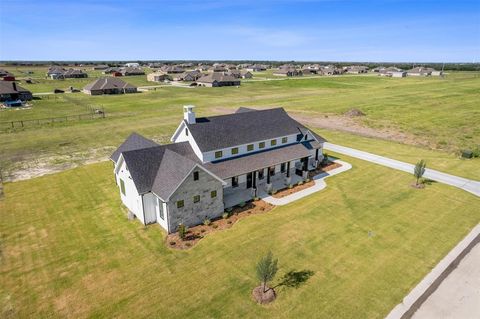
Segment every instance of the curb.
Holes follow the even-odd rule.
[[[449,274],[456,268],[463,258],[474,246],[480,242],[480,224],[479,224],[473,228],[470,233],[447,254],[416,287],[412,289],[408,295],[403,299],[402,303],[398,304],[386,317],[386,319],[407,319],[412,317],[413,315],[428,298],[438,287]]]

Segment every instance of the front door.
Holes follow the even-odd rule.
[[[253,177],[252,174],[253,176],[252,172],[251,172],[247,174],[246,179],[246,188],[251,188],[252,186]]]

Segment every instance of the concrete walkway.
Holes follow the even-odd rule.
[[[414,168],[415,165],[403,162],[385,157],[362,151],[326,142],[324,145],[324,149],[332,151],[381,165],[413,174]],[[462,189],[475,195],[480,197],[480,182],[448,174],[442,172],[427,168],[424,175],[425,178]]]
[[[324,180],[325,178],[339,174],[352,168],[351,164],[340,160],[333,161],[342,165],[342,166],[323,173],[317,175],[313,177],[314,185],[305,189],[281,198],[276,198],[272,196],[264,194],[260,194],[260,198],[269,203],[275,205],[286,205],[290,203],[310,195],[323,189],[327,186]]]

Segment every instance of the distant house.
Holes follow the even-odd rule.
[[[253,64],[255,65],[250,65],[245,68],[248,71],[255,72],[259,72],[264,71],[268,68],[264,65],[258,64]]]
[[[443,76],[443,71],[440,71],[432,70],[431,75],[434,76]]]
[[[85,72],[81,70],[75,69],[70,68],[63,73],[63,78],[87,78],[88,76],[89,75]]]
[[[121,77],[124,75],[119,71],[114,71],[114,72],[110,74],[114,77]]]
[[[407,72],[395,67],[386,67],[388,68],[383,67],[373,72],[377,72],[379,76],[392,77],[406,77],[407,73]]]
[[[130,68],[139,68],[140,66],[140,64],[135,62],[132,63],[131,61],[130,63],[126,63],[125,66],[125,67]]]
[[[227,72],[228,70],[225,66],[220,64],[221,65],[215,65],[211,67],[210,67],[208,71],[211,72]]]
[[[165,72],[169,74],[182,73],[184,72],[184,69],[178,66],[173,65],[165,65],[161,67],[160,70],[161,71]]]
[[[306,68],[302,70],[303,75],[313,75],[318,74],[318,71],[314,69]]]
[[[407,71],[407,75],[410,76],[428,76],[432,75],[432,71],[434,71],[434,69],[432,68],[419,67],[415,67]]]
[[[296,76],[302,76],[303,74],[303,72],[292,67],[282,67],[277,70],[273,72],[273,75],[280,76],[285,76],[289,77]]]
[[[112,94],[135,93],[137,92],[137,87],[127,83],[122,80],[118,78],[112,77],[106,77],[104,78],[100,78],[96,80],[84,87],[83,92],[87,94],[93,95]]]
[[[122,68],[120,72],[121,72],[123,76],[130,76],[141,75],[145,75],[145,73],[143,69],[136,67],[124,67],[126,68]]]
[[[54,66],[53,67],[49,67],[49,68],[47,71],[46,75],[52,79],[63,79],[63,75],[66,70],[62,67]]]
[[[368,68],[367,66],[363,66],[353,65],[345,68],[346,73],[353,74],[357,74],[368,73]]]
[[[240,71],[240,77],[244,79],[249,79],[253,78],[253,74],[249,71],[242,71],[244,70]]]
[[[203,75],[200,71],[196,70],[192,71],[190,71],[179,74],[176,74],[171,76],[174,81],[185,81],[192,82],[197,80],[203,76]]]
[[[108,67],[108,65],[96,65],[92,67],[92,70],[106,70]]]
[[[32,93],[29,91],[20,86],[15,82],[5,81],[0,81],[0,100],[1,102],[21,100],[23,101],[32,100]]]
[[[239,86],[241,82],[237,79],[230,75],[226,75],[223,73],[214,73],[216,72],[203,76],[196,81],[197,85],[202,86],[210,87],[233,86]]]
[[[11,73],[3,69],[0,69],[0,76],[1,78],[8,77],[12,77],[15,76]]]
[[[329,66],[322,66],[320,67],[320,71],[322,75],[338,75],[343,73],[343,70],[336,67],[332,65],[327,65]]]
[[[120,68],[116,67],[109,67],[107,68],[101,73],[106,74],[111,74],[115,72],[120,72],[121,70]]]
[[[164,72],[158,71],[148,74],[147,75],[147,81],[156,82],[163,82],[167,80],[172,80],[171,76]]]

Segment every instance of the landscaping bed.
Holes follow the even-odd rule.
[[[272,197],[277,198],[281,198],[297,192],[310,187],[314,185],[314,181],[312,180],[307,181],[309,182],[304,182],[301,184],[294,184],[292,188],[287,188],[279,191],[274,194],[271,195]]]
[[[250,215],[264,213],[269,211],[275,206],[262,200],[251,201],[247,203],[242,207],[236,206],[229,212],[227,218],[223,218],[221,217],[213,221],[208,225],[203,224],[188,228],[185,238],[181,239],[178,232],[170,234],[166,237],[166,245],[175,249],[189,249],[195,245],[208,234],[218,231],[230,228],[239,220]]]
[[[336,168],[338,168],[342,166],[341,164],[334,162],[330,161],[326,164],[328,165],[321,166],[312,171],[310,171],[308,176],[309,176],[310,179],[317,175],[322,173],[327,172]]]

